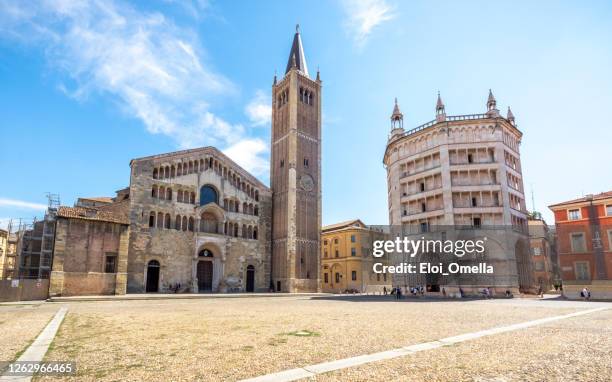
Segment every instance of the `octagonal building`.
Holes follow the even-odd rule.
[[[488,255],[487,261],[496,265],[496,275],[477,285],[472,282],[467,287],[494,287],[498,289],[530,289],[532,282],[527,274],[528,260],[524,241],[527,230],[527,219],[519,147],[523,136],[509,107],[505,118],[500,115],[494,95],[489,91],[485,113],[450,116],[446,115],[445,106],[438,93],[435,119],[409,130],[404,130],[403,117],[396,99],[391,118],[391,129],[383,160],[387,173],[389,224],[407,234],[429,232],[446,227],[476,229],[495,227],[507,229],[514,234]],[[439,286],[423,280],[437,290]]]

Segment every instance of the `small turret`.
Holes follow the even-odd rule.
[[[403,125],[403,115],[400,110],[398,103],[397,98],[395,98],[395,102],[392,114],[390,118],[391,122],[391,137],[395,136],[397,134],[401,134],[404,132]]]
[[[508,107],[507,115],[506,119],[513,125],[515,125],[515,118],[512,112],[510,107]]]
[[[438,96],[436,106],[436,120],[437,122],[441,122],[446,120],[445,106],[442,100],[441,99],[440,93],[438,90]]]
[[[485,113],[491,117],[499,117],[499,111],[496,107],[496,100],[491,90],[492,89],[489,89],[489,93],[487,101],[487,113]]]

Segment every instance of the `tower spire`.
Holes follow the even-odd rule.
[[[446,120],[445,106],[441,98],[440,93],[438,90],[438,94],[436,106],[436,120],[437,122],[441,122]]]
[[[392,114],[390,118],[391,120],[391,127],[392,131],[396,129],[403,129],[403,115],[400,110],[397,99],[396,97]]]
[[[495,109],[496,105],[496,100],[493,94],[491,89],[489,89],[489,93],[487,103],[487,111],[491,111],[491,110]]]
[[[512,112],[510,107],[508,107],[507,116],[507,120],[513,124],[514,126],[515,122],[515,118]]]
[[[487,101],[487,110],[486,114],[490,117],[496,118],[500,116],[499,110],[497,109],[496,104],[496,100],[491,90],[492,89],[489,89],[489,93]]]
[[[301,37],[299,23],[296,27],[296,30],[293,41],[286,69],[286,75],[294,66],[298,71],[302,72],[305,76],[309,77],[308,70],[304,53]]]

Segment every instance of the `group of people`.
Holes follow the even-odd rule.
[[[411,288],[406,287],[404,288],[409,289],[409,290],[413,297],[414,296],[424,296],[425,294],[425,289],[423,286],[419,285],[415,287],[409,287]],[[395,295],[396,299],[400,299],[402,298],[403,290],[401,286],[395,286],[397,287],[393,287],[391,291],[391,295]],[[383,287],[383,295],[387,295],[389,292],[386,287]]]

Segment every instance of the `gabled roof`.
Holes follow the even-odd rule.
[[[291,69],[295,65],[297,69],[302,72],[305,76],[309,77],[308,70],[305,57],[300,34],[299,25],[297,25],[288,61],[285,74],[287,74]]]
[[[328,231],[357,226],[361,228],[366,228],[366,225],[359,219],[352,219],[354,220],[350,220],[337,223],[329,225],[322,227],[322,231]]]
[[[135,162],[153,160],[171,159],[174,157],[179,157],[199,153],[212,155],[218,159],[229,164],[238,172],[248,180],[265,190],[270,188],[242,167],[221,151],[215,147],[210,146],[196,148],[176,151],[132,159],[130,162],[130,167]]]
[[[587,202],[591,200],[595,201],[605,199],[612,198],[612,191],[607,191],[609,192],[604,192],[599,194],[593,195],[589,195],[579,198],[567,201],[554,204],[553,205],[549,205],[549,208],[566,205],[578,203]]]

